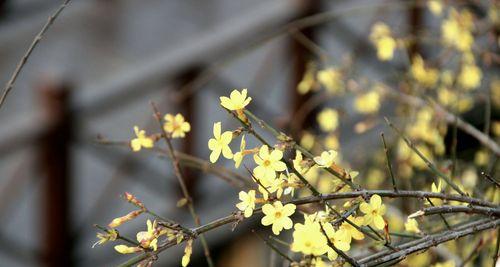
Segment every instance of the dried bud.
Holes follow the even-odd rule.
[[[113,219],[111,223],[108,224],[108,227],[113,228],[115,228],[123,224],[124,223],[129,221],[135,218],[141,214],[142,212],[143,214],[143,210],[135,210],[137,211],[133,211],[124,216]]]
[[[127,192],[124,193],[124,198],[130,203],[142,209],[146,209],[145,208],[144,204],[140,201],[133,195]]]

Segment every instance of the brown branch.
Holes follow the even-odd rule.
[[[358,197],[369,197],[372,195],[377,194],[382,197],[395,198],[417,198],[422,199],[426,197],[443,199],[463,202],[471,204],[489,207],[497,207],[499,206],[482,200],[454,194],[455,195],[448,195],[440,193],[427,192],[423,191],[409,191],[399,190],[397,193],[392,190],[361,190],[363,191],[347,192],[306,197],[294,200],[284,203],[285,205],[291,203],[297,205],[301,205],[320,202],[337,199],[350,199]],[[193,237],[228,224],[238,222],[244,219],[240,214],[232,214],[199,227],[192,229]],[[156,252],[149,252],[135,257],[119,266],[131,266],[140,262],[150,257],[155,256],[165,250],[177,244],[176,240],[171,240],[163,246],[159,247]],[[332,223],[336,224],[346,220],[349,215],[351,215],[354,210],[353,208],[342,215]],[[260,208],[254,211],[253,216],[262,212]],[[478,222],[484,222],[489,220],[483,220]],[[421,238],[415,241],[423,240]],[[392,249],[386,251],[393,251]]]
[[[390,262],[394,263],[404,259],[407,255],[433,247],[445,242],[468,235],[473,234],[489,229],[497,227],[500,223],[500,219],[491,221],[491,220],[470,223],[458,228],[454,230],[450,230],[427,236],[419,240],[407,243],[397,247],[399,251],[390,251],[386,254],[382,253],[377,253],[371,256],[361,259],[359,262],[368,266],[374,266]]]
[[[500,146],[492,139],[476,128],[459,117],[446,110],[445,108],[436,103],[432,103],[432,106],[439,115],[449,124],[456,124],[457,128],[458,128],[470,135],[479,141],[483,145],[491,151],[497,156],[500,157]],[[391,88],[386,88],[386,92],[387,92],[392,96],[414,107],[424,107],[428,105],[424,100],[416,96],[409,95],[395,90]]]
[[[447,205],[443,206],[437,206],[425,208],[422,210],[423,214],[422,215],[444,214],[447,213],[471,213],[482,214],[488,216],[500,217],[500,208],[488,207],[470,206],[452,206]]]
[[[161,116],[154,102],[151,103],[154,112],[154,116],[158,122],[160,128],[163,133],[164,140],[166,141],[169,155],[172,160],[172,164],[174,168],[174,173],[177,178],[181,188],[184,197],[187,201],[188,208],[194,221],[196,226],[200,226],[200,220],[194,208],[193,202],[186,185],[180,168],[180,164],[178,159],[175,153],[172,143],[168,134],[164,129],[161,120]],[[203,235],[200,235],[200,239],[202,244],[207,262],[210,267],[214,266],[207,243]]]
[[[16,81],[21,71],[24,67],[28,59],[32,53],[35,48],[43,38],[45,34],[50,27],[54,22],[59,15],[65,8],[71,0],[65,0],[52,15],[49,16],[47,21],[40,31],[35,37],[32,42],[30,46],[21,59],[18,63],[14,71],[9,80],[4,87],[2,96],[0,98],[0,110],[3,105],[8,95],[13,88]]]

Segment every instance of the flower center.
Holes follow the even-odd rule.
[[[275,212],[275,218],[278,219],[282,217],[282,213],[280,211],[276,211],[278,212]]]
[[[263,164],[266,168],[267,167],[271,165],[271,162],[268,160],[264,160]]]
[[[311,242],[310,241],[306,241],[304,245],[307,247],[311,247]]]

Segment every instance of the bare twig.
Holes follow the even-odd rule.
[[[438,115],[444,119],[448,124],[452,124],[456,123],[456,126],[461,130],[465,132],[473,137],[495,154],[496,156],[500,156],[500,148],[499,144],[479,130],[459,117],[446,110],[445,108],[434,102],[433,101],[432,106]],[[428,105],[424,100],[418,97],[410,95],[397,91],[394,89],[386,87],[386,92],[390,95],[397,98],[402,101],[412,106],[417,107],[423,107]]]
[[[267,239],[258,234],[255,230],[252,229],[252,233],[253,233],[260,239],[268,246],[286,260],[290,262],[290,263],[295,262],[290,257],[281,251],[275,246]]]
[[[320,223],[321,230],[323,234],[327,240],[329,247],[330,247],[339,255],[353,266],[360,266],[358,262],[354,259],[349,256],[342,251],[335,247],[335,246],[328,236],[322,224]]]
[[[447,205],[443,206],[435,206],[422,209],[424,215],[428,215],[439,214],[441,215],[447,213],[474,213],[481,214],[492,217],[500,217],[500,208],[489,207],[471,206],[454,206]]]
[[[423,198],[427,197],[444,199],[464,202],[477,205],[481,205],[489,207],[497,207],[497,205],[482,200],[454,194],[455,195],[448,195],[439,193],[420,191],[406,191],[402,190],[395,192],[392,190],[361,190],[363,191],[348,192],[320,195],[301,198],[284,203],[285,204],[292,203],[296,205],[301,205],[336,199],[345,199],[354,198],[362,196],[368,197],[372,195],[377,194],[382,197],[397,198],[406,198],[410,197],[415,198]],[[191,230],[194,236],[199,235],[217,228],[242,220],[242,216],[236,214],[232,214]],[[159,247],[157,251],[153,253],[148,253],[134,257],[120,266],[131,266],[143,260],[153,256],[177,244],[176,240],[172,240],[163,246]],[[347,221],[346,219],[355,210],[351,209],[339,217],[333,224],[339,223],[343,220]],[[262,213],[261,209],[256,209],[252,216]],[[476,223],[483,223],[488,220],[481,220]],[[387,251],[392,251],[392,249]]]
[[[446,219],[443,214],[439,214],[440,217],[443,221],[446,227],[450,230],[452,229],[450,225]],[[427,200],[430,204],[430,205],[434,207],[435,205],[431,200],[430,198],[426,198]]]
[[[381,136],[383,144],[386,157],[387,166],[390,174],[393,187],[394,191],[397,192],[398,190],[396,184],[395,178],[393,172],[392,165],[391,167],[389,152],[384,135],[384,133],[381,133]]]
[[[484,172],[481,172],[481,175],[485,177],[488,180],[493,183],[496,187],[500,187],[500,183],[488,174]]]
[[[465,195],[465,193],[447,176],[437,169],[437,167],[421,153],[409,139],[394,125],[390,122],[388,118],[385,118],[385,119],[387,123],[404,141],[408,146],[411,149],[423,160],[431,171],[435,174],[440,177],[457,192],[462,195]]]
[[[192,217],[196,225],[200,227],[200,220],[194,208],[193,202],[186,185],[180,168],[180,164],[178,159],[175,154],[174,149],[168,134],[164,129],[161,120],[161,116],[154,102],[151,103],[154,112],[154,116],[158,122],[160,128],[163,133],[163,136],[167,144],[169,155],[172,160],[172,164],[174,168],[174,172],[177,178],[181,188],[183,194],[185,199],[187,200],[187,204]],[[207,243],[203,235],[200,235],[200,239],[202,244],[207,262],[210,267],[214,267],[214,263],[213,263]]]
[[[359,262],[368,266],[376,266],[391,261],[395,261],[394,263],[404,259],[407,255],[430,248],[442,243],[468,235],[477,233],[489,229],[497,227],[500,223],[500,219],[498,219],[493,221],[489,220],[485,222],[481,220],[481,223],[473,222],[475,223],[468,224],[454,230],[450,230],[427,236],[419,240],[407,243],[397,247],[399,251],[394,251],[384,254],[385,252],[373,254],[374,255],[359,260]]]
[[[49,16],[47,21],[40,31],[35,37],[32,42],[30,46],[21,59],[18,63],[15,70],[6,84],[3,90],[2,96],[0,98],[0,110],[3,105],[8,95],[13,88],[16,81],[21,71],[35,48],[43,38],[48,29],[49,29],[59,15],[64,10],[71,0],[65,0],[52,15]]]

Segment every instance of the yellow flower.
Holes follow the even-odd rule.
[[[116,251],[122,254],[127,254],[136,253],[141,251],[143,250],[139,247],[131,247],[124,245],[116,245],[114,248]]]
[[[447,88],[442,87],[438,89],[438,100],[443,106],[448,107],[453,109],[457,109],[457,111],[461,113],[465,112],[469,110],[473,107],[473,101],[470,96],[465,95],[461,95],[459,98],[459,96],[456,92],[451,89],[447,89]]]
[[[218,123],[214,123],[213,130],[214,138],[211,138],[208,143],[208,146],[211,151],[210,158],[211,163],[215,163],[218,159],[222,151],[223,156],[228,159],[232,158],[233,154],[229,146],[232,139],[232,131],[227,131],[221,134],[221,122],[216,122]]]
[[[324,140],[324,144],[327,149],[331,149],[335,150],[339,149],[339,140],[337,136],[333,134],[329,134]]]
[[[283,156],[283,152],[279,150],[275,149],[270,153],[267,145],[263,145],[260,149],[258,154],[254,154],[254,159],[258,166],[254,168],[254,173],[256,177],[261,180],[268,181],[273,180],[276,176],[276,172],[283,171],[286,169],[285,163],[281,161]]]
[[[311,266],[316,267],[332,267],[333,265],[327,263],[320,258],[322,257],[317,257],[313,259],[311,263],[314,264]]]
[[[337,249],[338,249],[345,252],[349,250],[350,248],[351,238],[350,234],[346,231],[342,229],[335,231],[333,227],[330,223],[324,223],[323,227],[327,236]]]
[[[307,170],[307,166],[305,166],[305,162],[304,162],[302,153],[298,150],[295,150],[296,154],[294,159],[292,161],[294,169],[301,174],[304,174]]]
[[[474,162],[476,165],[481,166],[486,166],[489,162],[489,156],[488,151],[487,151],[483,149],[481,150],[480,150],[475,153]]]
[[[436,193],[442,193],[443,188],[442,184],[442,180],[440,178],[437,187],[436,184],[433,182],[431,186],[431,192]],[[432,200],[431,200],[434,205],[438,206],[442,205],[443,201],[442,199],[432,198]]]
[[[283,193],[283,187],[285,180],[283,179],[284,175],[282,174],[280,174],[278,178],[277,176],[276,178],[269,181],[270,183],[269,182],[266,186],[268,192],[269,190],[269,193],[273,193],[276,192],[276,197],[280,199]]]
[[[244,217],[248,217],[247,218],[251,216],[255,207],[255,203],[256,199],[255,194],[256,194],[255,190],[251,190],[247,193],[241,190],[239,193],[239,198],[241,202],[236,204],[236,206],[239,210],[244,211]]]
[[[317,73],[317,78],[320,83],[325,87],[327,91],[333,94],[338,93],[342,91],[344,87],[344,84],[342,80],[342,75],[340,71],[334,68],[329,68],[322,70]]]
[[[182,267],[186,267],[189,264],[191,255],[192,253],[192,239],[188,240],[185,248],[183,258],[182,256],[181,263]]]
[[[148,218],[147,223],[147,231],[142,231],[138,232],[136,236],[137,240],[143,248],[152,248],[155,252],[157,249],[158,235],[157,230],[157,226],[156,219],[153,223]]]
[[[360,209],[364,214],[364,224],[373,226],[378,229],[384,229],[385,225],[385,222],[382,216],[386,213],[386,208],[384,204],[382,204],[382,200],[379,195],[375,194],[370,198],[370,202],[368,203],[365,202],[360,205]]]
[[[171,114],[166,114],[164,117],[165,122],[163,126],[164,130],[168,133],[170,133],[172,138],[181,138],[185,137],[185,133],[189,132],[191,128],[190,123],[186,122],[182,114],[176,114],[175,116]]]
[[[443,6],[441,0],[429,0],[427,3],[427,5],[430,11],[436,16],[440,16],[442,13]]]
[[[330,108],[325,108],[318,114],[317,119],[318,122],[321,129],[326,132],[333,131],[338,127],[338,112]]]
[[[491,98],[493,105],[500,108],[500,79],[495,78],[495,79],[492,80],[490,84]]]
[[[308,132],[304,132],[304,133],[301,138],[300,143],[301,146],[309,150],[314,146],[315,140],[315,136],[312,134]]]
[[[132,139],[130,143],[132,150],[136,152],[141,150],[142,147],[147,148],[152,148],[154,144],[154,143],[153,139],[147,136],[146,137],[146,132],[143,130],[139,130],[138,126],[134,126],[134,130],[136,137],[137,138]]]
[[[338,153],[334,150],[328,150],[330,151],[326,151],[322,152],[321,156],[314,157],[314,160],[316,164],[320,167],[328,168],[333,165],[335,159]]]
[[[298,223],[294,225],[293,242],[291,246],[291,250],[295,252],[300,252],[306,255],[310,255],[319,256],[325,254],[328,250],[328,246],[327,239],[322,232],[319,222],[314,222],[309,220],[305,220],[304,224]]]
[[[500,121],[494,121],[491,126],[493,134],[497,137],[500,137]]]
[[[442,26],[441,24],[442,39],[445,45],[451,46],[457,49],[462,52],[467,52],[471,50],[474,42],[474,38],[471,32],[474,27],[472,17],[472,15],[469,11],[465,10],[459,13],[454,9],[452,9],[447,19],[443,21]]]
[[[435,264],[435,265],[432,266],[434,267],[454,267],[456,266],[454,261],[452,260],[451,260],[444,262]]]
[[[392,36],[391,37],[391,32],[389,27],[383,23],[379,22],[374,24],[371,31],[370,38],[371,41],[375,46],[377,50],[377,57],[382,61],[387,61],[393,58],[394,51],[396,47],[396,42]]]
[[[375,43],[377,50],[377,56],[380,60],[385,61],[387,61],[393,59],[394,51],[396,47],[396,42],[392,37],[388,36],[384,36],[375,41]]]
[[[414,79],[423,86],[428,88],[432,88],[436,85],[439,78],[439,72],[437,69],[431,68],[426,68],[425,65],[424,61],[420,55],[415,55],[417,56],[414,56],[410,71]]]
[[[97,245],[101,245],[109,241],[114,241],[116,240],[118,236],[118,232],[114,229],[110,229],[112,230],[109,230],[105,233],[97,233],[97,235],[98,241],[93,244],[92,247],[93,248]]]
[[[231,93],[229,98],[224,96],[220,97],[220,102],[223,107],[229,110],[231,110],[235,111],[244,109],[250,102],[252,99],[251,97],[247,97],[247,89],[244,89],[240,92],[234,89]]]
[[[272,230],[275,235],[279,235],[283,229],[291,229],[293,225],[292,221],[289,217],[295,212],[296,206],[293,204],[287,204],[284,206],[280,201],[276,201],[272,204],[274,205],[268,204],[263,205],[262,210],[265,215],[261,220],[261,223],[265,226],[272,225]]]
[[[480,86],[482,77],[482,72],[480,68],[478,67],[472,62],[473,63],[468,63],[462,66],[460,73],[459,72],[457,83],[463,88],[467,90],[471,90],[475,89]]]
[[[339,230],[343,230],[344,231],[352,238],[356,240],[360,240],[364,239],[364,234],[347,222],[343,222],[339,228]],[[355,217],[351,215],[351,216],[348,217],[348,220],[356,225],[361,227],[364,223],[364,218],[362,217]]]
[[[241,140],[240,147],[240,151],[234,154],[233,159],[235,163],[235,168],[239,168],[243,159],[245,155],[245,146],[246,148],[245,136],[243,135]]]
[[[311,63],[307,64],[306,70],[302,79],[297,86],[297,90],[299,94],[305,94],[312,90],[313,88],[314,90],[316,85],[315,78],[316,66],[315,64],[311,62]]]
[[[377,91],[373,90],[369,92],[364,94],[362,94],[357,96],[354,103],[355,110],[361,113],[365,114],[374,113],[378,111],[380,107],[380,95]]]
[[[415,219],[411,218],[409,219],[407,219],[407,220],[404,226],[405,226],[405,230],[409,232],[416,233],[420,233],[420,229],[418,227],[418,223]]]

